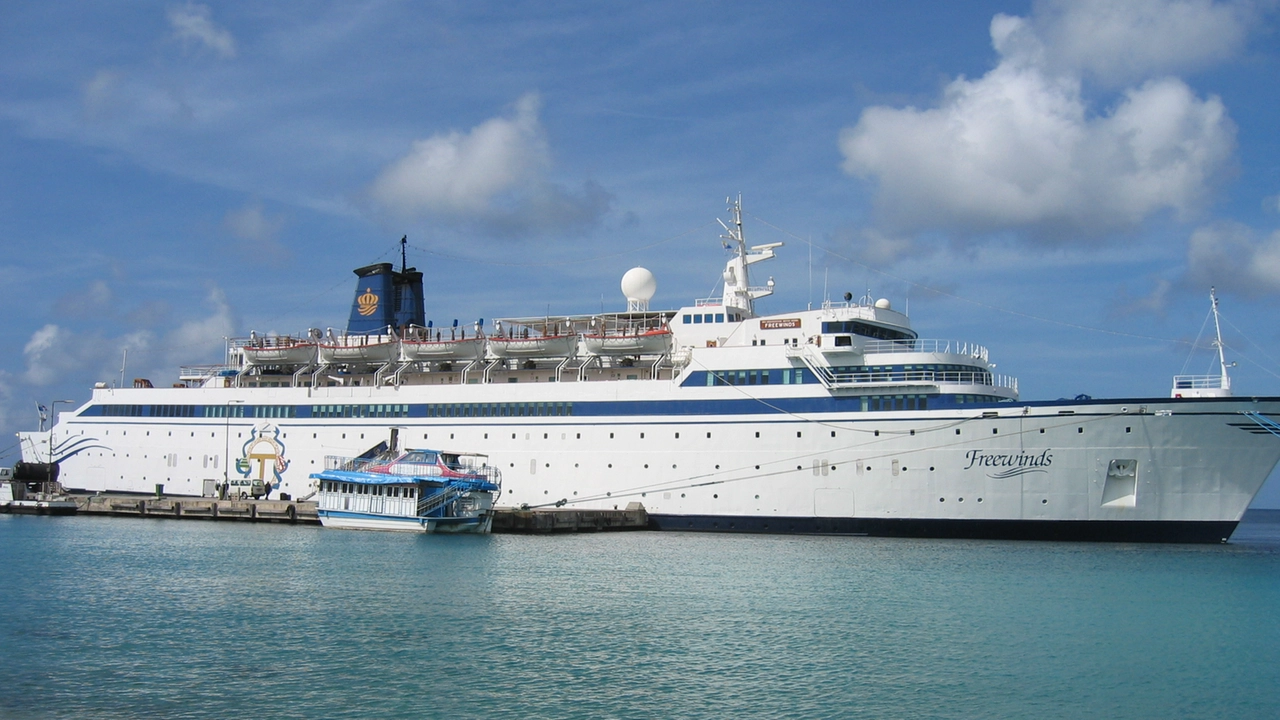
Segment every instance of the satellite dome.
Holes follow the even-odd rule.
[[[885,298],[880,298],[875,303],[875,307],[879,309],[890,310],[891,308],[891,304],[889,300]]]
[[[641,267],[635,267],[626,272],[621,281],[621,289],[628,302],[629,307],[634,306],[642,306],[647,308],[647,304],[656,292],[657,285],[655,276],[648,269]]]

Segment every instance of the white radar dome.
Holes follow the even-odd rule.
[[[889,300],[885,298],[880,298],[875,303],[875,308],[889,310],[891,309],[891,304]]]
[[[635,267],[626,272],[621,281],[621,291],[628,300],[637,300],[647,303],[656,293],[657,284],[655,276],[648,269],[641,267]]]

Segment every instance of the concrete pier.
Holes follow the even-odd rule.
[[[204,498],[104,495],[73,495],[79,514],[214,520],[234,520],[256,522],[275,522],[305,524],[319,524],[315,502],[303,501],[260,500],[219,500]]]
[[[492,529],[493,533],[533,534],[641,530],[649,528],[648,514],[640,503],[632,503],[624,510],[571,509],[498,509],[495,513]]]
[[[252,500],[221,500],[209,498],[94,494],[72,494],[79,514],[105,516],[278,523],[318,525],[319,519],[314,501]],[[641,503],[632,503],[622,510],[570,509],[531,509],[497,508],[491,530],[495,533],[536,534],[641,530],[649,528],[648,514]]]

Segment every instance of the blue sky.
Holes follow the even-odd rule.
[[[356,266],[395,258],[397,239],[409,235],[411,262],[427,272],[427,316],[439,321],[624,308],[617,281],[628,268],[643,264],[659,278],[653,306],[672,308],[715,292],[724,256],[715,223],[727,195],[743,193],[749,242],[787,242],[769,268],[779,289],[760,309],[778,313],[845,292],[886,297],[909,312],[921,336],[983,342],[1003,372],[1019,377],[1023,398],[1166,396],[1172,374],[1209,372],[1209,353],[1190,351],[1208,311],[1208,287],[1219,288],[1238,394],[1280,395],[1280,339],[1273,315],[1280,292],[1280,49],[1275,2],[1139,1],[914,3],[540,2],[6,3],[0,14],[0,426],[4,438],[36,424],[35,403],[86,398],[93,382],[118,380],[122,352],[128,348],[127,376],[172,383],[178,365],[218,362],[224,337],[344,325]],[[1280,506],[1280,480],[1265,495]]]

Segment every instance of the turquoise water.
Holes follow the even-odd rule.
[[[455,537],[331,531],[305,527],[131,519],[0,516],[0,718],[88,717],[399,717],[590,718],[606,717],[1269,718],[1280,716],[1280,523],[1246,523],[1226,546],[1165,546],[643,533],[535,537]]]

